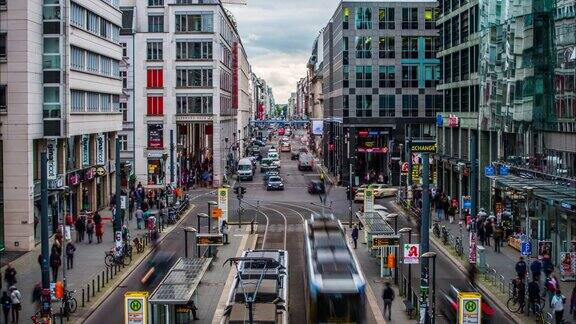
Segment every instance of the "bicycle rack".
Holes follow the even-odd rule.
[[[491,271],[493,274],[493,278],[492,282],[494,286],[497,286],[497,275],[498,277],[496,269],[492,268],[494,269],[491,269]]]
[[[545,319],[547,324],[554,324],[554,318],[552,314],[548,312],[546,314],[546,319]]]
[[[509,282],[508,285],[508,297],[511,298],[513,297],[513,289],[512,284],[513,286],[512,282]]]
[[[505,293],[505,279],[503,275],[500,275],[499,278],[499,286],[501,293]]]

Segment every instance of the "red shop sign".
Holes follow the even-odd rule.
[[[379,147],[371,148],[359,147],[357,150],[357,152],[362,153],[376,153],[387,154],[389,150],[388,147]]]
[[[81,181],[82,180],[81,173],[77,171],[69,174],[68,175],[68,181],[67,181],[69,186],[73,186],[78,185]]]
[[[85,181],[89,181],[93,179],[96,175],[96,168],[94,167],[89,167],[83,171],[84,173],[83,180]]]
[[[369,133],[368,132],[367,130],[360,130],[358,133],[359,137],[367,137]]]
[[[450,113],[448,123],[448,127],[452,128],[456,128],[459,127],[459,117],[455,115],[451,114]]]

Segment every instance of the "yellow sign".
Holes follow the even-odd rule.
[[[458,301],[459,305],[458,310],[458,324],[481,324],[481,294],[476,292],[460,292],[458,295]]]
[[[125,298],[124,307],[125,305],[125,319],[124,323],[129,324],[147,324],[148,320],[147,312],[148,308],[147,302],[148,294],[147,292],[126,292],[124,296]]]
[[[369,212],[374,210],[374,193],[373,189],[364,189],[364,212]]]
[[[220,217],[223,222],[224,220],[228,223],[228,204],[229,192],[229,188],[219,188],[218,191],[218,207],[221,211],[222,213]]]

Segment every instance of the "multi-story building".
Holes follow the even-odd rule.
[[[135,41],[134,35],[135,31],[135,18],[133,5],[126,7],[119,7],[122,11],[122,27],[120,31],[120,42],[122,49],[122,59],[120,62],[120,75],[122,79],[122,93],[120,96],[120,109],[122,116],[123,127],[118,136],[120,141],[121,150],[120,154],[122,171],[122,187],[130,188],[129,181],[134,170],[135,160],[134,143],[136,142],[135,135],[134,121],[135,113],[135,104],[134,87],[135,83],[134,74],[134,64],[133,64]]]
[[[308,91],[307,96],[307,104],[304,108],[308,110],[306,116],[312,120],[318,120],[322,121],[324,117],[323,77],[322,76],[324,53],[323,54],[324,46],[323,42],[324,40],[324,28],[319,33],[313,44],[312,51],[307,66],[307,77],[302,80],[307,80],[308,84],[304,89]],[[319,157],[322,157],[322,136],[313,134],[310,128],[310,139],[309,144],[312,150],[317,153]]]
[[[175,181],[186,181],[193,170],[200,168],[213,172],[213,186],[221,185],[226,169],[226,163],[236,149],[245,125],[237,124],[249,121],[245,115],[250,110],[249,89],[250,68],[232,16],[222,5],[219,0],[152,0],[148,1],[125,1],[132,5],[134,18],[134,49],[129,61],[133,65],[134,91],[134,109],[135,141],[133,147],[135,160],[134,171],[137,182],[150,187],[160,187]]]
[[[309,103],[309,89],[308,87],[309,83],[306,77],[300,79],[297,83],[296,102],[296,115],[300,118],[310,118],[307,114]]]
[[[47,1],[34,0],[30,1],[0,1],[0,119],[1,127],[0,156],[2,189],[0,193],[0,249],[30,251],[39,239],[40,225],[40,155],[45,151],[48,157],[49,203],[49,229],[53,234],[67,209],[77,216],[82,211],[94,211],[107,206],[115,184],[115,148],[116,132],[122,129],[122,117],[118,103],[123,87],[118,68],[123,54],[118,38],[123,16],[117,0],[88,1],[84,0],[59,0]]]
[[[390,174],[394,180],[398,178],[398,163],[391,163],[393,154],[398,158],[400,143],[404,143],[406,139],[435,138],[434,117],[441,107],[442,97],[435,89],[440,77],[439,62],[436,56],[439,40],[435,22],[438,10],[436,1],[341,1],[323,33],[323,56],[324,132],[323,141],[324,161],[329,170],[338,176],[350,174],[348,163],[341,163],[348,157],[355,157],[355,174],[361,182],[369,175],[375,178],[381,175],[385,178]],[[346,141],[347,136],[351,140],[349,153]],[[348,183],[348,176],[340,177],[344,183]]]
[[[438,117],[438,186],[455,198],[461,191],[463,195],[478,195],[479,206],[496,213],[515,230],[525,230],[526,222],[525,198],[530,200],[529,212],[533,239],[553,241],[553,256],[557,261],[564,242],[576,235],[576,115],[575,82],[576,76],[575,1],[556,0],[506,1],[446,1],[440,1],[441,14],[438,21],[442,36],[442,48],[439,55],[442,62],[444,82],[438,88],[444,91],[445,97],[443,112]],[[471,142],[475,138],[478,149],[478,170],[479,192],[470,189],[471,164]]]
[[[295,117],[296,105],[296,93],[294,92],[292,92],[288,100],[288,118],[293,118]]]

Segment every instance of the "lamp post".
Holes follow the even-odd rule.
[[[531,198],[532,198],[534,188],[526,185],[523,189],[525,196],[526,230],[526,238],[529,244],[532,244],[531,231],[530,210],[529,212]],[[527,268],[530,269],[530,255],[527,255],[526,259],[527,263]],[[530,276],[525,276],[526,282],[526,287],[528,287],[529,282],[528,277]],[[526,301],[525,305],[529,305],[529,300],[527,295],[526,297]],[[529,307],[527,307],[527,314],[529,314]]]
[[[433,266],[432,273],[432,285],[431,306],[431,315],[430,313],[431,320],[430,324],[435,324],[435,303],[436,281],[436,258],[437,254],[434,252],[425,252],[427,253],[423,253],[421,257],[427,259],[432,259]]]
[[[202,218],[206,218],[210,219],[210,216],[205,213],[201,213],[197,214],[198,232],[197,232],[198,234],[201,233],[201,220]],[[196,252],[199,259],[201,254],[200,251],[200,246],[197,245]]]
[[[400,189],[402,186],[402,181],[401,183],[402,177],[402,167],[403,163],[404,153],[403,148],[404,150],[404,144],[399,144],[399,153],[400,157],[399,164],[399,183],[398,185]]]
[[[411,294],[412,286],[411,288],[412,279],[411,268],[411,264],[408,264],[408,285],[406,294],[411,302]],[[403,234],[408,233],[408,244],[411,244],[411,240],[412,228],[406,227],[407,228],[403,228],[398,231],[399,234]]]
[[[394,233],[397,234],[398,234],[398,214],[394,213],[393,213],[386,215],[386,220],[390,219],[394,219]],[[396,263],[394,281],[395,285],[398,285],[398,268]],[[398,251],[399,248],[396,248],[396,256],[395,260],[397,264],[398,263],[397,258],[399,254]]]
[[[211,212],[212,206],[217,206],[218,204],[218,203],[214,201],[210,201],[206,204],[208,204],[208,233],[211,233]]]

